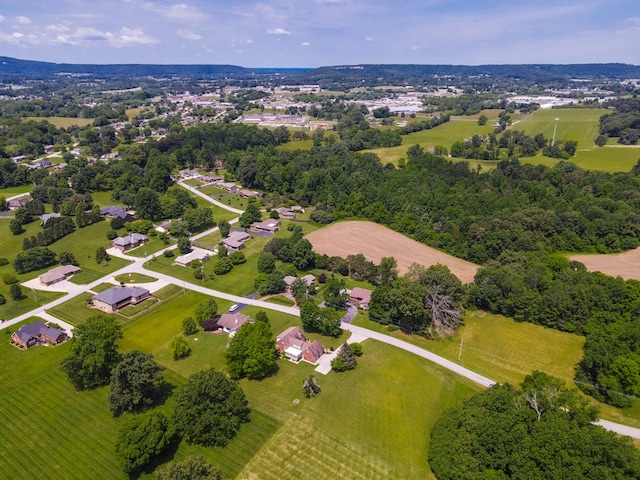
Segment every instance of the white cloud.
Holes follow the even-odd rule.
[[[199,40],[203,37],[201,35],[194,32],[193,30],[189,29],[182,29],[177,31],[177,35],[185,39],[190,40]]]
[[[146,9],[151,10],[167,18],[178,21],[191,23],[194,22],[200,22],[208,17],[208,15],[201,11],[184,3],[176,4],[169,6],[158,6],[150,2],[142,4]]]
[[[119,33],[109,38],[109,43],[116,47],[124,47],[136,45],[147,45],[160,43],[158,39],[146,34],[140,29],[131,29],[124,27],[122,27]]]
[[[290,35],[291,33],[292,32],[285,30],[287,29],[279,28],[274,28],[276,29],[271,29],[267,30],[267,33],[271,35]]]
[[[30,24],[31,22],[31,21],[28,17],[22,16],[18,16],[14,19],[18,24],[25,25]]]
[[[250,38],[249,37],[246,41],[247,44],[252,44],[255,42]]]
[[[0,23],[4,22],[6,19],[7,18],[1,15],[0,16]]]
[[[308,42],[302,42],[302,45],[304,46],[308,46],[311,44]]]
[[[365,39],[366,41],[370,42],[374,40],[374,38],[370,36],[366,36]]]

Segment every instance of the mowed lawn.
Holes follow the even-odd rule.
[[[493,131],[490,120],[485,126],[478,126],[477,120],[469,119],[465,117],[453,117],[450,121],[431,129],[413,133],[402,137],[402,144],[396,147],[365,150],[365,152],[371,152],[377,154],[383,164],[390,163],[397,165],[399,158],[406,158],[406,152],[409,147],[417,144],[422,146],[425,150],[440,145],[450,150],[452,144],[458,141],[462,141],[470,138],[474,135],[487,135]]]
[[[594,142],[599,134],[599,119],[602,115],[610,113],[607,109],[564,109],[538,110],[519,123],[512,127],[516,130],[522,130],[532,137],[541,132],[547,138],[552,138],[556,118],[560,119],[557,123],[556,139],[560,141],[573,140],[578,141],[578,151],[571,161],[585,169],[606,171],[610,172],[629,171],[637,162],[640,158],[640,147],[621,147],[616,144],[608,145],[604,147],[597,147]],[[526,162],[544,164],[549,166],[555,164],[558,160],[539,156],[521,160]]]
[[[16,236],[11,233],[9,229],[9,224],[10,220],[0,220],[0,257],[6,258],[10,263],[6,265],[0,266],[0,279],[4,275],[16,275],[20,283],[31,279],[42,273],[46,270],[17,275],[12,264],[17,254],[21,252],[23,239],[27,236],[36,235],[40,229],[39,222],[35,221],[25,226],[26,232]],[[0,305],[0,319],[10,319],[24,313],[43,305],[63,295],[63,293],[47,292],[40,290],[33,292],[29,289],[22,287],[23,294],[27,296],[21,300],[16,301],[11,299],[10,294],[10,286],[0,280],[0,292],[4,297],[6,301],[5,305]]]
[[[361,313],[352,323],[399,338],[431,351],[501,383],[519,384],[532,371],[539,370],[561,378],[571,385],[575,372],[575,366],[582,357],[582,348],[584,337],[551,329],[525,322],[520,323],[505,317],[481,311],[467,313],[464,318],[464,323],[453,338],[438,340],[429,340],[417,335],[408,335],[398,331],[390,333],[386,326],[370,321],[367,315]],[[460,349],[462,342],[462,353],[459,361]]]
[[[32,120],[37,122],[45,120],[52,124],[58,128],[67,128],[73,125],[76,125],[81,127],[92,124],[95,119],[91,118],[60,117],[25,117],[22,121],[27,121]]]

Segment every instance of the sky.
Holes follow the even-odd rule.
[[[311,67],[373,63],[428,64],[608,63],[612,61],[640,65],[640,1],[635,0],[298,0],[1,0],[0,5],[0,56],[63,63],[231,64],[249,67]]]

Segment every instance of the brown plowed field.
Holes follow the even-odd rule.
[[[581,262],[586,266],[589,271],[597,271],[614,277],[619,276],[626,280],[631,279],[640,280],[640,248],[639,248],[622,253],[613,254],[589,255],[572,255],[568,259]]]
[[[417,263],[427,267],[436,264],[446,265],[464,284],[472,281],[479,266],[452,256],[422,244],[390,229],[372,222],[360,221],[347,221],[333,224],[311,233],[306,236],[313,246],[316,252],[333,256],[347,257],[348,255],[361,253],[369,260],[378,264],[383,257],[394,257],[397,261],[400,274],[405,274],[412,263]]]

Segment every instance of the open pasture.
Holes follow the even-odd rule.
[[[321,254],[346,257],[349,255],[361,253],[368,259],[378,264],[383,257],[394,257],[397,261],[400,274],[405,274],[411,264],[417,263],[427,267],[436,264],[446,265],[464,284],[472,281],[478,268],[476,265],[429,247],[381,225],[365,221],[348,221],[332,224],[305,236],[312,244],[315,251]]]
[[[67,128],[73,125],[76,125],[82,127],[87,125],[92,124],[95,119],[91,118],[58,117],[25,117],[22,121],[28,121],[32,120],[37,122],[45,120],[52,124],[58,128]]]

